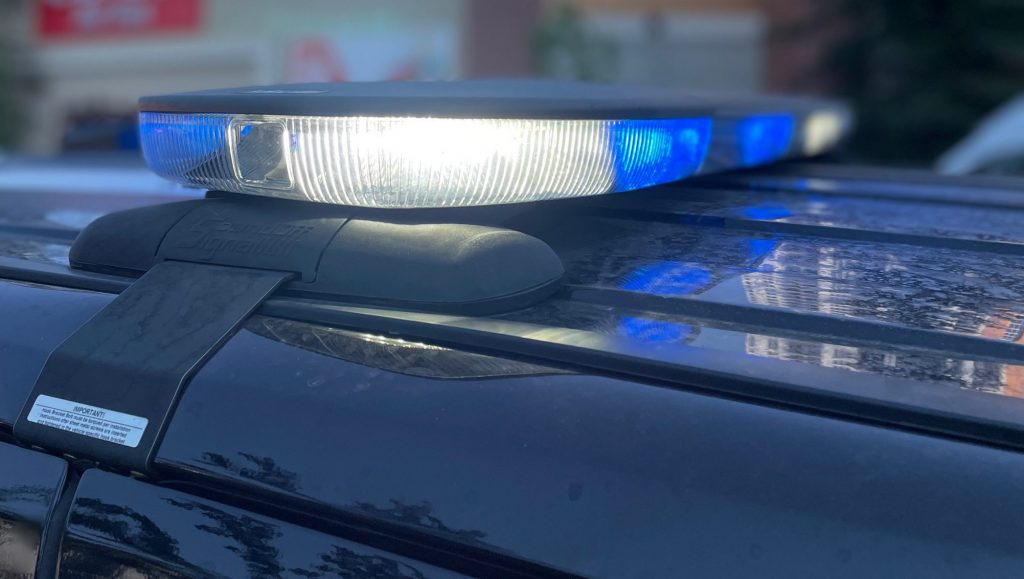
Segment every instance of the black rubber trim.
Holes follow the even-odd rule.
[[[672,358],[658,357],[658,352],[589,332],[564,329],[554,333],[547,327],[482,318],[411,312],[323,303],[294,298],[270,298],[255,313],[302,321],[417,337],[458,348],[593,370],[632,379],[641,379],[723,395],[828,414],[1024,450],[1024,400],[952,388],[945,385],[809,366],[794,367],[791,363],[746,355],[693,348],[673,351]],[[11,269],[10,261],[26,264],[23,260],[0,260],[0,276],[27,281],[118,293],[132,280],[97,274],[85,275],[54,264],[36,264],[26,269]],[[982,351],[985,357],[1014,360],[1021,357],[1015,345],[979,344],[971,338],[942,335],[950,341],[950,349],[965,348]],[[709,318],[734,315],[725,305],[683,304],[668,302],[668,311],[683,313],[688,308],[705,308]],[[589,289],[578,296],[584,301],[599,302],[610,299],[626,299],[635,306],[642,295],[621,296]],[[767,321],[787,330],[798,328],[804,323],[780,312],[764,311]],[[908,337],[919,341],[921,331],[903,328]],[[666,310],[665,303],[644,303],[640,307]],[[854,334],[875,331],[863,321]]]
[[[90,291],[118,294],[128,287],[134,281],[133,277],[96,273],[77,270],[71,270],[68,266],[7,257],[0,257],[0,278],[8,280],[58,286]]]
[[[945,385],[810,366],[797,367],[784,361],[693,347],[673,349],[671,359],[627,341],[593,333],[560,328],[556,333],[547,327],[488,319],[422,314],[330,305],[292,300],[270,299],[258,310],[261,314],[316,323],[398,334],[462,349],[594,370],[603,373],[755,401],[921,431],[1024,450],[1024,400],[956,389]]]
[[[77,238],[79,231],[72,229],[67,229],[55,227],[24,225],[8,223],[0,223],[0,232],[6,235],[16,235],[37,237],[67,241],[72,241]]]
[[[398,82],[312,83],[241,87],[142,97],[139,101],[140,112],[328,116],[398,116],[402,117],[587,120],[592,119],[651,119],[708,117],[716,110],[715,104],[708,99],[650,87],[625,87],[605,84],[521,79],[481,79],[449,82]],[[787,99],[787,107],[801,111],[812,108],[818,103],[799,99]],[[737,101],[732,108],[755,111],[762,109],[758,101],[747,103]],[[777,110],[780,105],[776,104],[767,108]]]
[[[833,342],[847,342],[853,345],[895,345],[947,356],[969,356],[973,359],[1005,363],[1010,362],[1024,363],[1024,344],[936,330],[907,327],[885,322],[827,315],[815,312],[793,311],[753,304],[740,305],[710,301],[701,297],[675,296],[670,298],[637,292],[584,286],[569,286],[563,294],[573,301],[592,304],[649,311],[709,320],[745,329],[750,332],[775,334],[780,331],[805,340],[814,337]]]
[[[20,281],[107,293],[118,294],[132,284],[142,272],[123,270],[113,273],[100,273],[69,268],[63,265],[0,257],[0,279]],[[503,297],[501,301],[493,300],[452,305],[427,302],[390,302],[387,307],[441,313],[457,309],[466,315],[482,315],[513,310],[537,303],[556,294],[562,287],[562,279],[556,279],[548,283],[528,289],[523,292]],[[302,287],[297,283],[293,283],[278,291],[275,295],[308,299],[320,299],[331,302],[343,301],[336,297],[300,290],[287,289],[293,287]],[[344,302],[375,307],[383,307],[380,301],[356,298]]]
[[[69,463],[66,476],[58,500],[49,514],[42,532],[42,536],[38,552],[35,573],[35,579],[56,579],[59,575],[62,545],[71,509],[74,501],[81,476]]]
[[[872,181],[885,181],[897,184],[915,184],[944,187],[958,187],[964,189],[999,189],[1015,193],[1024,201],[1024,180],[1020,177],[996,175],[948,175],[925,169],[921,169],[851,164],[840,164],[818,163],[798,160],[792,162],[761,167],[758,172],[768,175],[782,174],[807,178],[816,178],[837,179],[847,181],[863,180]]]
[[[848,241],[877,244],[894,244],[1019,256],[1024,256],[1024,244],[1018,243],[922,234],[892,232],[882,230],[794,223],[788,222],[750,219],[728,216],[695,214],[682,212],[651,210],[636,210],[614,207],[597,207],[588,211],[592,215],[621,219],[628,219],[646,222],[659,222],[703,227],[724,228],[734,231],[747,231]]]
[[[809,194],[874,199],[890,201],[911,201],[915,203],[1006,209],[1024,209],[1024,179],[1016,178],[969,176],[948,176],[916,171],[851,167],[839,165],[812,165],[789,163],[747,171],[724,173],[687,181],[685,185],[668,185],[678,191],[691,187],[733,192],[742,191],[770,192],[805,195]],[[827,187],[820,186],[816,181],[829,182]]]

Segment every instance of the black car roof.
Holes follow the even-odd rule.
[[[483,349],[505,355],[646,378],[708,390],[1005,443],[1013,441],[1024,428],[1019,401],[990,396],[1024,397],[1024,273],[1018,265],[1024,246],[1024,230],[1020,226],[1024,198],[1008,180],[945,180],[922,173],[791,165],[754,172],[736,173],[627,194],[503,209],[486,218],[541,238],[554,248],[566,266],[566,288],[537,306],[492,316],[437,315],[279,297],[265,303],[262,313],[317,323],[371,328],[415,336],[465,349]],[[95,213],[166,200],[162,197],[2,193],[0,205],[0,270],[3,276],[114,292],[131,280],[66,270],[66,248],[77,229],[65,219],[68,211]]]
[[[509,207],[471,215],[538,236],[554,248],[568,272],[562,291],[530,307],[486,315],[423,313],[278,293],[259,308],[190,379],[145,474],[163,486],[129,483],[95,468],[83,476],[78,493],[143,510],[194,536],[189,517],[164,509],[186,505],[181,490],[261,514],[257,532],[237,533],[227,551],[275,564],[293,555],[270,540],[274,520],[309,529],[475,576],[672,576],[682,568],[741,576],[769,564],[785,570],[856,576],[877,572],[878,552],[896,575],[1017,568],[1024,417],[1022,355],[1021,193],[1019,183],[862,169],[791,165],[594,199]],[[68,248],[82,226],[100,214],[181,197],[161,190],[147,195],[80,193],[57,188],[0,192],[0,303],[8,304],[0,328],[0,436],[6,437],[50,353],[133,282],[133,278],[68,269]],[[93,534],[74,517],[69,536],[135,549],[132,538]],[[207,559],[185,546],[145,556]]]

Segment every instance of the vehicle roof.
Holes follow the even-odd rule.
[[[688,549],[688,562],[748,571],[747,544],[764,533],[736,534],[781,510],[799,515],[774,524],[777,553],[807,550],[808,529],[829,529],[854,545],[885,534],[900,544],[908,572],[931,555],[914,540],[940,540],[1007,563],[1020,522],[1013,509],[978,503],[1014,501],[1024,465],[1016,454],[1024,427],[1024,281],[1021,183],[1006,180],[940,179],[924,174],[836,167],[790,165],[606,197],[452,214],[521,229],[550,243],[566,266],[566,285],[560,293],[529,308],[485,316],[444,315],[275,296],[198,372],[186,390],[157,454],[156,466],[170,478],[191,476],[302,512],[302,524],[329,525],[308,513],[422,540],[423,533],[470,555],[480,549],[583,574],[670,573],[674,544],[731,544],[735,549]],[[67,270],[67,250],[81,226],[104,212],[180,198],[180,193],[118,194],[0,190],[0,299],[13,304],[0,324],[0,365],[6,369],[0,396],[0,426],[14,422],[48,353],[132,280]],[[625,529],[655,529],[628,544],[644,546],[644,555],[615,554]],[[813,486],[791,476],[812,463],[819,469]],[[664,512],[657,525],[634,525],[635,513]],[[540,516],[552,533],[525,531]],[[961,493],[983,481],[991,493]],[[951,444],[949,438],[985,442],[984,446]],[[842,484],[844,501],[828,498]],[[928,485],[941,475],[951,485]]]
[[[566,289],[554,298],[531,308],[495,316],[495,320],[577,330],[661,349],[686,346],[917,380],[1011,396],[1024,395],[1024,377],[1013,374],[1021,358],[1021,324],[1024,319],[1024,274],[1016,261],[1024,252],[1024,195],[1013,189],[1014,180],[941,180],[917,173],[791,165],[765,171],[737,173],[621,195],[500,209],[483,219],[497,220],[543,239],[556,249],[566,268]],[[135,167],[104,170],[117,176],[113,192],[96,192],[94,183],[79,189],[58,175],[74,179],[81,167],[59,166],[41,171],[30,165],[21,170],[40,172],[42,185],[27,192],[19,178],[7,181],[0,170],[0,256],[65,266],[68,246],[83,226],[100,215],[117,210],[199,196],[200,192],[171,185],[161,190],[142,178],[136,195],[130,193]]]
[[[663,349],[688,346],[882,375],[902,377],[1011,396],[1024,395],[1024,377],[1013,374],[1021,357],[1021,323],[1024,319],[1024,275],[1016,261],[1024,251],[1024,195],[1012,189],[1013,180],[944,181],[911,172],[862,171],[851,175],[848,169],[792,165],[780,169],[732,174],[627,194],[498,210],[488,217],[541,238],[553,246],[565,264],[567,289],[553,299],[528,309],[500,315],[494,319],[537,326],[568,328]],[[200,192],[171,185],[161,190],[139,175],[138,194],[130,194],[136,168],[104,169],[118,185],[105,192],[70,184],[82,167],[61,165],[41,171],[30,165],[23,170],[36,172],[52,184],[27,191],[17,178],[6,183],[0,171],[0,256],[63,265],[73,236],[92,219],[111,211],[198,196]]]
[[[315,323],[366,323],[391,331],[409,331],[434,340],[473,344],[482,333],[502,353],[580,364],[598,363],[602,370],[670,380],[697,371],[703,383],[726,371],[730,382],[709,387],[714,390],[807,406],[875,420],[896,408],[924,413],[914,418],[900,414],[899,422],[1001,440],[1024,427],[1014,405],[960,392],[1024,396],[1024,274],[1018,266],[1024,234],[1019,224],[1024,201],[1013,179],[938,178],[929,173],[791,164],[759,171],[727,174],[620,195],[444,214],[446,218],[493,222],[532,234],[553,246],[566,267],[565,288],[555,296],[530,308],[484,317],[443,316],[286,299],[268,302],[262,310]],[[0,250],[7,277],[33,278],[21,264],[78,279],[62,283],[100,289],[123,286],[127,280],[66,271],[67,249],[79,229],[95,217],[111,211],[198,195],[198,191],[178,188],[148,189],[142,194],[69,193],[68,188],[36,191],[5,190],[0,178]]]

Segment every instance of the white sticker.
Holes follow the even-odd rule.
[[[134,448],[137,447],[148,423],[146,418],[44,395],[39,395],[31,409],[27,419],[31,422]]]

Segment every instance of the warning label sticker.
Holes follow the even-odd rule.
[[[134,448],[137,447],[148,423],[148,419],[111,410],[40,394],[33,405],[27,418],[31,422]]]

